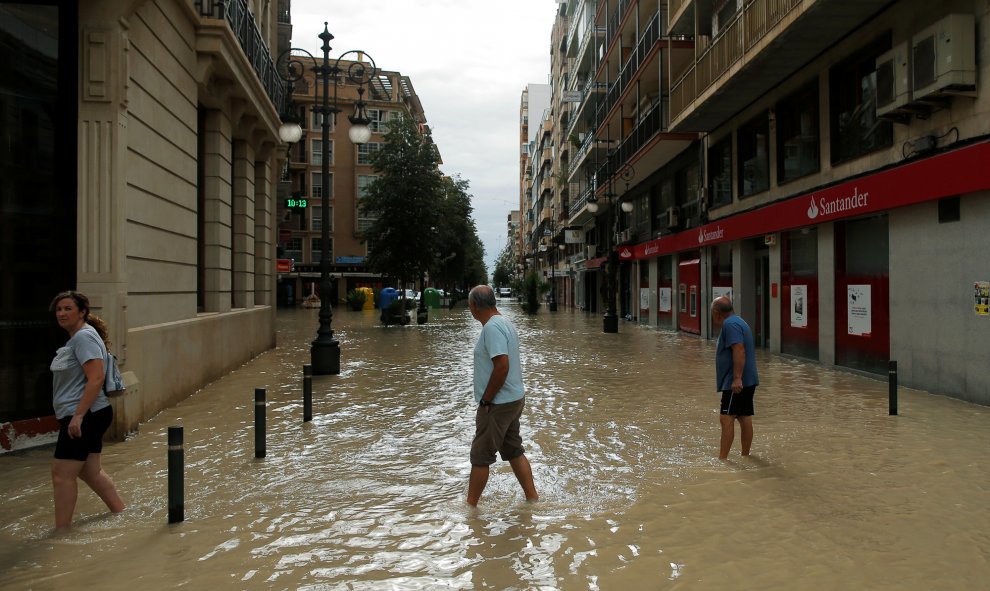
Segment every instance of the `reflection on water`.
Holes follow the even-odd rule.
[[[887,384],[781,357],[761,355],[753,458],[738,457],[738,439],[728,462],[716,460],[718,432],[711,343],[623,323],[617,336],[600,333],[600,317],[568,312],[525,317],[511,304],[503,309],[520,327],[528,400],[522,430],[542,501],[527,505],[507,464],[497,464],[477,513],[464,506],[472,428],[471,351],[480,327],[465,310],[432,311],[429,325],[381,328],[374,312],[338,312],[333,325],[342,347],[342,375],[314,378],[314,421],[302,424],[301,374],[317,324],[317,310],[279,312],[279,346],[142,425],[138,436],[105,448],[105,464],[130,508],[121,515],[109,515],[92,492],[81,489],[75,531],[57,535],[51,532],[50,448],[1,456],[0,561],[5,589],[57,589],[82,580],[103,589],[157,588],[338,589],[684,589],[744,588],[941,589],[982,588],[990,577],[990,514],[984,456],[990,445],[990,409],[902,389],[899,417],[887,417]],[[186,522],[167,526],[166,429],[180,423],[185,429]],[[258,386],[268,389],[267,459],[253,459],[253,391]]]

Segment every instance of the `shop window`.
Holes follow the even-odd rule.
[[[738,187],[740,199],[769,189],[769,118],[767,113],[762,113],[737,130],[737,150],[739,163],[738,172]]]
[[[697,299],[697,287],[692,285],[690,289],[690,317],[697,317],[698,310]]]
[[[835,323],[835,364],[881,375],[886,375],[890,351],[889,296],[889,233],[887,216],[881,216],[835,223],[836,264],[835,299],[836,312]]]
[[[805,176],[820,170],[819,144],[819,113],[818,104],[819,98],[818,85],[817,80],[777,104],[776,112],[777,180],[781,183]]]
[[[682,313],[687,311],[687,293],[685,284],[680,284],[678,292],[679,298],[679,309]]]
[[[718,142],[708,152],[709,180],[709,190],[712,209],[732,203],[732,168],[731,135]]]
[[[819,360],[818,275],[818,243],[817,228],[812,227],[789,232],[781,232],[781,278],[782,286],[781,313],[781,352],[787,354],[815,360]]]
[[[876,58],[891,47],[889,33],[830,71],[829,94],[830,111],[829,115],[831,132],[830,143],[832,165],[844,162],[892,145],[892,123],[876,116]]]

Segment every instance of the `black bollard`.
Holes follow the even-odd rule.
[[[898,414],[897,403],[897,389],[898,385],[897,366],[897,362],[892,359],[889,363],[888,379],[889,391],[889,415],[893,416]]]
[[[169,426],[168,432],[168,523],[175,523],[184,521],[184,469],[183,426]]]
[[[312,365],[308,364],[303,364],[303,393],[304,399],[303,403],[304,417],[304,423],[312,420]]]
[[[304,422],[308,422],[312,420],[312,375],[304,375],[303,382],[303,393],[304,399],[303,404],[304,418]]]
[[[266,458],[266,437],[265,433],[266,427],[266,390],[263,388],[255,388],[255,458]]]

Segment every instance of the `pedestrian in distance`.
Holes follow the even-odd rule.
[[[716,390],[721,392],[720,417],[721,432],[719,458],[724,460],[728,457],[734,438],[734,424],[738,420],[741,432],[741,456],[749,456],[753,437],[754,394],[759,381],[755,360],[755,346],[752,332],[748,324],[734,312],[731,300],[724,295],[714,300],[711,307],[712,326],[720,329],[716,347]]]
[[[53,407],[60,426],[52,468],[52,476],[56,529],[70,527],[78,495],[78,480],[85,482],[103,501],[112,513],[122,512],[125,507],[112,480],[101,467],[102,439],[113,419],[113,410],[104,390],[105,370],[108,357],[108,329],[103,320],[90,312],[88,297],[79,292],[67,291],[55,296],[50,305],[60,327],[67,331],[70,337],[65,346],[58,349],[50,367],[53,373]]]
[[[538,498],[530,463],[525,455],[520,434],[520,420],[525,402],[525,393],[520,362],[519,338],[514,326],[497,310],[494,291],[489,285],[478,285],[469,292],[468,305],[472,316],[482,324],[482,330],[474,350],[474,397],[478,404],[475,417],[475,433],[470,452],[471,469],[466,503],[476,508],[489,477],[490,466],[496,462],[496,451],[504,461],[508,461],[522,489],[527,501],[535,502]]]

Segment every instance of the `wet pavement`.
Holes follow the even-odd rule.
[[[314,421],[302,423],[302,371],[317,324],[317,310],[279,311],[278,346],[145,423],[128,441],[105,446],[104,463],[130,508],[112,516],[83,485],[72,532],[52,532],[50,447],[0,456],[0,567],[4,589],[60,589],[81,584],[98,588],[371,589],[983,589],[990,578],[990,480],[985,467],[990,441],[990,409],[901,388],[898,417],[887,417],[887,383],[806,362],[760,353],[753,457],[739,458],[737,439],[729,462],[717,461],[718,422],[711,342],[622,322],[619,335],[602,334],[600,317],[564,310],[527,317],[506,300],[501,307],[519,328],[528,396],[522,431],[542,501],[527,505],[508,465],[496,465],[478,510],[466,508],[467,454],[473,428],[470,355],[480,327],[464,309],[432,311],[426,326],[381,327],[376,312],[337,311],[333,325],[342,347],[342,374],[314,378]],[[185,427],[185,522],[167,525],[167,427]],[[268,388],[267,458],[254,459],[253,396],[255,387]]]

